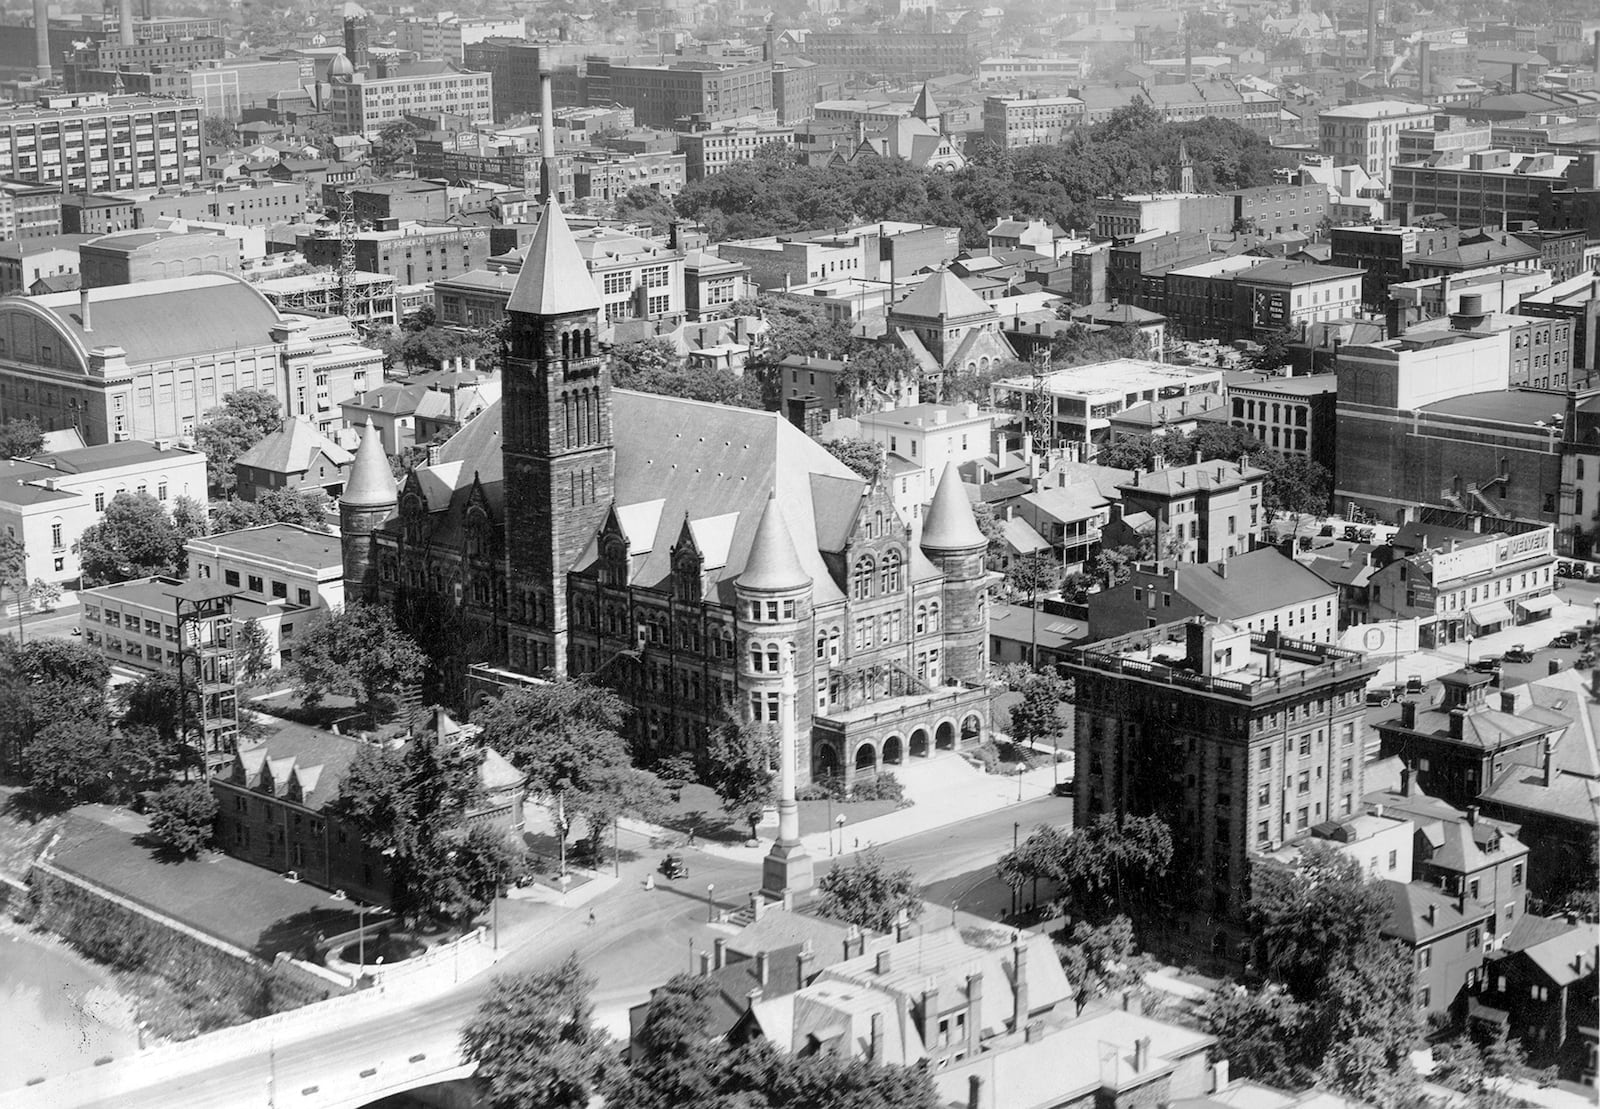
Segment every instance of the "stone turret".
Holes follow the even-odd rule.
[[[779,726],[781,690],[789,677],[802,689],[810,689],[811,653],[800,649],[804,630],[810,626],[812,578],[803,565],[776,495],[770,495],[758,524],[743,570],[735,582],[740,678],[739,685],[749,691],[748,709],[751,719]],[[802,781],[809,781],[810,755],[809,728],[804,728],[797,744],[797,762]]]
[[[945,677],[972,681],[981,679],[986,667],[987,627],[985,555],[988,543],[978,525],[954,461],[946,465],[924,519],[920,545],[925,555],[944,575],[941,597]]]
[[[366,424],[339,502],[341,527],[341,545],[346,603],[367,600],[374,591],[375,573],[372,534],[396,513],[398,501],[398,487],[378,431],[369,418]]]

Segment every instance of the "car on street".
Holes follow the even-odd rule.
[[[1496,673],[1502,669],[1502,657],[1497,655],[1487,655],[1472,661],[1469,665],[1469,669],[1481,673]]]
[[[682,857],[675,854],[669,854],[662,861],[661,870],[668,879],[675,879],[686,878],[688,874],[688,868]]]
[[[1533,652],[1529,650],[1521,643],[1504,652],[1503,658],[1504,662],[1523,664],[1533,662],[1535,657]]]
[[[1407,676],[1405,691],[1408,695],[1421,694],[1425,692],[1425,684],[1421,675],[1413,674]]]
[[[1576,647],[1578,643],[1578,637],[1576,632],[1568,631],[1557,634],[1550,642],[1550,647],[1555,648],[1569,649]]]
[[[1375,688],[1368,688],[1365,696],[1366,704],[1370,706],[1385,706],[1404,698],[1404,688],[1400,686],[1383,686]]]

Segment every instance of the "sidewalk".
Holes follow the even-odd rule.
[[[1555,595],[1560,602],[1547,618],[1523,625],[1514,625],[1488,635],[1474,637],[1470,646],[1464,640],[1399,656],[1398,661],[1393,657],[1372,656],[1381,666],[1369,685],[1374,688],[1405,682],[1410,674],[1418,674],[1427,683],[1465,666],[1471,660],[1501,654],[1518,644],[1535,651],[1545,647],[1560,632],[1576,629],[1597,616],[1596,607],[1581,600],[1569,603],[1558,591]]]
[[[1056,781],[1056,771],[1049,764],[1019,776],[988,775],[956,756],[949,754],[892,768],[915,804],[844,828],[840,832],[818,832],[800,837],[812,857],[823,858],[835,853],[842,839],[842,850],[849,853],[867,846],[884,844],[1010,806],[1020,800],[1030,800],[1050,794]],[[758,865],[771,846],[765,837],[757,847],[701,841],[695,850],[722,858]],[[624,817],[622,827],[642,835],[671,835],[668,830]]]

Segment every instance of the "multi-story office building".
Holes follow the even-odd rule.
[[[432,17],[406,17],[395,22],[396,44],[400,49],[413,52],[423,59],[441,58],[454,62],[464,62],[464,48],[492,37],[504,37],[520,41],[526,33],[524,17],[478,18],[439,14]]]
[[[0,177],[29,182],[58,184],[76,192],[184,185],[200,181],[204,177],[200,130],[201,107],[198,101],[98,94],[42,96],[34,103],[0,106]]]
[[[1460,242],[1460,230],[1453,226],[1426,227],[1406,226],[1350,226],[1333,228],[1330,235],[1330,263],[1335,266],[1357,268],[1364,271],[1362,294],[1366,307],[1376,309],[1385,306],[1390,285],[1410,279],[1409,262],[1414,257],[1454,248]]]
[[[149,227],[161,219],[183,219],[245,227],[268,228],[293,222],[308,208],[306,187],[299,182],[267,181],[239,182],[136,195],[128,198],[132,219],[130,226],[137,228]],[[120,222],[120,209],[113,207],[105,210],[111,220]]]
[[[574,193],[579,198],[593,198],[603,201],[613,201],[636,189],[644,189],[669,199],[681,192],[686,183],[686,157],[683,153],[664,151],[621,153],[609,150],[577,151],[572,158]]]
[[[359,345],[353,328],[341,316],[319,319],[281,315],[259,291],[236,277],[218,273],[0,301],[0,420],[29,415],[47,429],[75,427],[88,444],[191,436],[199,419],[233,391],[256,387],[278,398],[286,416],[305,416],[326,433],[338,421],[337,401],[382,378],[382,353]]]
[[[1164,313],[1173,327],[1188,338],[1229,340],[1243,335],[1258,338],[1306,324],[1342,318],[1359,309],[1362,271],[1244,255],[1232,255],[1169,271],[1165,277]]]
[[[1111,417],[1135,405],[1158,399],[1200,393],[1221,394],[1222,380],[1220,371],[1172,366],[1156,362],[1124,359],[1056,371],[1044,377],[1043,386],[1051,401],[1050,438],[1059,444],[1078,444],[1083,459],[1091,462],[1097,451],[1111,440]],[[999,380],[990,387],[993,407],[1024,413],[1033,412],[1035,403],[1034,381],[1028,376]]]
[[[991,37],[988,31],[961,31],[929,32],[884,30],[871,32],[841,31],[820,31],[807,34],[804,46],[804,56],[823,66],[850,71],[915,78],[929,78],[951,73],[972,73],[989,49]]]
[[[448,224],[422,224],[410,223],[391,230],[364,231],[357,234],[355,241],[356,268],[371,273],[389,274],[401,286],[426,284],[484,267],[489,256],[489,236],[486,229]],[[341,244],[336,234],[323,234],[302,240],[301,248],[308,261],[314,265],[335,266],[339,263]]]
[[[1229,383],[1230,423],[1251,433],[1264,445],[1281,454],[1308,458],[1324,466],[1331,475],[1335,464],[1336,405],[1338,382],[1334,374],[1315,374]]]
[[[180,72],[195,68],[206,62],[224,57],[227,45],[222,38],[151,39],[125,44],[114,38],[85,43],[67,54],[63,70],[67,91],[75,93],[95,90],[83,83],[87,73],[94,71],[105,74],[159,71]]]
[[[1565,390],[1571,381],[1573,346],[1571,321],[1513,313],[1492,312],[1484,309],[1480,294],[1468,293],[1460,298],[1456,312],[1411,326],[1405,334],[1417,339],[1436,334],[1457,334],[1480,336],[1507,333],[1508,384],[1513,387]]]
[[[1276,184],[1236,190],[1229,194],[1234,198],[1235,206],[1234,216],[1236,225],[1253,227],[1258,233],[1275,235],[1296,232],[1312,232],[1318,230],[1323,220],[1329,217],[1331,206],[1328,187],[1316,182],[1306,184]]]
[[[779,125],[792,125],[810,119],[819,95],[822,67],[803,58],[790,57],[774,63],[772,71],[773,108]]]
[[[359,70],[348,80],[337,80],[330,85],[329,106],[334,125],[342,133],[373,134],[404,116],[440,112],[461,116],[475,123],[492,121],[492,78],[489,73],[468,71],[440,61],[394,64],[385,76],[368,76]]]
[[[460,134],[447,141],[423,139],[416,145],[415,168],[419,176],[452,180],[477,180],[507,185],[536,196],[543,190],[543,166],[536,136],[521,128],[510,131]],[[555,188],[558,199],[568,202],[575,194],[573,154],[567,151],[559,151],[555,160]]]
[[[1231,230],[1234,218],[1235,202],[1231,196],[1188,193],[1159,193],[1096,198],[1093,205],[1096,235],[1101,238],[1124,238],[1151,233],[1206,232],[1221,234]]]
[[[576,87],[582,83],[578,70],[592,46],[554,41],[529,41],[491,36],[481,41],[463,44],[462,59],[466,69],[489,74],[492,79],[491,97],[494,121],[503,121],[517,115],[537,115],[541,110],[540,73],[553,73],[553,96],[558,106],[580,107],[588,103]]]
[[[1076,770],[1074,822],[1083,827],[1104,814],[1155,814],[1171,823],[1176,854],[1170,873],[1193,886],[1169,891],[1172,901],[1225,923],[1239,920],[1249,896],[1251,857],[1307,838],[1316,824],[1357,813],[1363,793],[1364,687],[1379,668],[1359,653],[1270,631],[1259,634],[1228,623],[1167,623],[1069,652],[1065,668],[1076,682]],[[1203,937],[1221,955],[1226,941],[1220,934]]]
[[[1403,220],[1435,213],[1456,226],[1507,226],[1515,221],[1537,221],[1549,193],[1557,189],[1595,187],[1595,153],[1565,154],[1548,152],[1520,154],[1499,148],[1467,152],[1452,152],[1423,161],[1397,164],[1392,169],[1391,212]]]
[[[30,459],[4,462],[10,482],[0,483],[0,530],[25,546],[21,579],[64,583],[78,579],[80,568],[74,545],[86,529],[102,520],[105,508],[118,494],[146,492],[171,509],[179,497],[189,497],[204,507],[208,493],[204,454],[160,442],[131,441],[39,454]]]
[[[23,182],[0,180],[0,241],[36,239],[62,234],[62,200],[60,187]]]
[[[79,270],[83,289],[123,285],[203,273],[239,273],[241,266],[240,241],[217,233],[147,230],[112,233],[81,244],[79,248]]]
[[[8,240],[0,243],[0,296],[31,293],[41,280],[79,273],[81,245],[90,238],[82,235],[57,235],[41,238]]]
[[[1432,127],[1436,110],[1427,105],[1401,101],[1378,100],[1325,109],[1318,114],[1320,152],[1333,158],[1335,165],[1359,165],[1371,177],[1387,183],[1390,179],[1391,166],[1399,159],[1402,133],[1424,127]]]
[[[699,131],[680,133],[678,137],[678,149],[686,158],[685,170],[688,181],[699,181],[736,163],[750,160],[757,152],[774,143],[791,147],[795,143],[793,126],[763,126],[756,124],[736,124]]]
[[[263,603],[282,602],[308,614],[341,608],[345,601],[339,536],[282,522],[191,539],[186,545],[191,577],[203,581],[216,581],[238,591],[238,596]]]
[[[1084,105],[1083,100],[1070,96],[990,96],[985,98],[983,110],[983,134],[986,141],[1001,149],[1039,145],[1058,144],[1084,123]]]
[[[606,100],[633,108],[639,126],[672,130],[680,120],[716,121],[736,118],[773,110],[772,63],[766,61],[742,62],[720,62],[710,59],[678,60],[651,64],[590,57],[587,64],[591,81],[602,73],[607,84]]]
[[[185,70],[187,86],[182,93],[200,101],[204,115],[238,121],[247,109],[266,109],[269,99],[283,90],[297,88],[303,75],[299,61],[294,59],[229,58],[209,61]]]
[[[684,311],[683,254],[654,241],[603,227],[596,227],[572,236],[601,300],[601,319],[608,323],[624,319],[646,319],[657,320],[681,317]]]

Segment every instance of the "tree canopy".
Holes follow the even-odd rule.
[[[30,416],[9,418],[0,428],[0,459],[25,458],[37,453],[43,449],[44,441],[44,432],[40,425]]]
[[[221,533],[275,523],[285,523],[320,531],[327,531],[329,499],[321,489],[280,487],[261,492],[252,502],[231,498],[213,503],[211,507],[211,527],[214,532]]]
[[[308,705],[316,705],[332,694],[352,697],[375,728],[385,712],[391,710],[402,687],[417,683],[421,678],[426,659],[416,642],[399,630],[389,610],[377,605],[356,603],[318,617],[299,635],[290,669],[292,679]]]
[[[206,455],[208,484],[215,493],[223,496],[236,488],[234,465],[237,457],[279,426],[282,420],[278,398],[263,390],[245,389],[225,395],[221,406],[206,413],[196,429],[196,445]]]
[[[870,440],[843,438],[829,441],[823,444],[824,448],[868,482],[876,481],[885,463],[885,453],[881,444]]]
[[[822,914],[879,933],[891,931],[903,912],[907,919],[916,920],[922,915],[924,904],[910,868],[892,869],[877,849],[870,847],[858,853],[848,862],[838,862],[818,882]]]
[[[583,1109],[590,1104],[597,1087],[606,1047],[605,1035],[594,1027],[591,994],[595,984],[573,954],[554,969],[498,978],[462,1031],[463,1055],[478,1064],[477,1078],[488,1086],[488,1104],[495,1109]]]
[[[142,577],[175,573],[183,558],[182,538],[163,504],[149,492],[118,493],[107,506],[100,521],[85,528],[74,545],[84,578],[95,583],[119,582]]]
[[[1120,915],[1135,917],[1150,903],[1150,890],[1160,887],[1173,859],[1172,831],[1159,817],[1103,814],[1076,832],[1044,824],[996,864],[1000,879],[1016,890],[1029,881],[1053,882],[1075,914],[1092,923],[1106,921]]]

